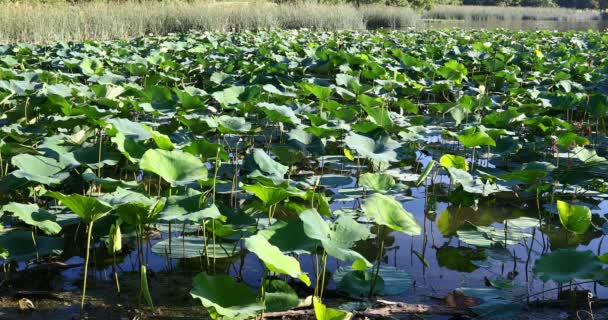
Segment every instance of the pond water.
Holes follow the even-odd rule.
[[[421,236],[411,236],[392,231],[386,236],[383,261],[386,265],[393,266],[408,273],[412,281],[403,283],[404,288],[401,294],[383,297],[390,300],[432,304],[442,300],[455,289],[463,287],[483,288],[490,279],[497,281],[504,279],[512,280],[514,291],[523,296],[532,295],[531,301],[538,300],[555,299],[558,291],[555,285],[543,282],[533,275],[532,270],[536,260],[545,252],[567,247],[579,250],[591,250],[599,255],[608,251],[602,247],[603,237],[602,233],[595,233],[582,239],[568,239],[568,233],[558,228],[548,232],[548,227],[527,229],[533,235],[515,245],[507,245],[505,249],[485,251],[463,242],[456,236],[456,232],[469,222],[477,226],[491,226],[501,230],[505,228],[503,221],[520,217],[539,218],[535,202],[509,198],[493,203],[479,203],[476,208],[451,206],[446,202],[434,199],[431,211],[426,200],[426,187],[411,188],[408,200],[403,202],[404,208],[413,214],[423,229]],[[182,282],[179,291],[186,291],[193,274],[204,269],[202,258],[182,259],[168,259],[153,252],[152,245],[168,237],[168,233],[164,232],[151,237],[145,248],[144,256],[151,274],[158,273],[150,280],[152,288],[163,291],[163,277],[178,277]],[[253,287],[259,287],[264,271],[263,263],[253,254],[249,253],[243,259],[217,260],[216,272],[226,271],[236,277],[241,269],[246,269],[244,281]],[[101,290],[99,299],[113,301],[114,297],[110,297],[113,283],[112,269],[107,258],[102,262],[93,260],[95,278],[106,284],[90,289],[95,297],[95,290]],[[75,267],[61,273],[62,290],[77,292],[81,284],[82,267]],[[125,275],[138,270],[136,249],[118,260],[117,268]],[[356,244],[355,248],[371,261],[375,259],[378,249],[378,242],[373,239]],[[577,289],[591,291],[597,298],[608,298],[608,288],[596,283],[574,284]],[[522,317],[531,319],[552,318],[563,313],[557,309],[524,313]],[[315,281],[315,259],[308,254],[298,257],[304,270]],[[342,266],[349,265],[328,257],[328,271],[332,273]],[[356,207],[357,202],[332,202],[332,210]],[[608,212],[608,202],[602,201],[593,210],[594,215]],[[78,309],[73,306],[57,308],[54,312],[61,314],[74,314]],[[435,178],[436,187],[449,182],[448,177],[441,175]],[[67,264],[78,264],[84,261],[79,255],[67,259]],[[354,187],[352,183],[329,189],[338,194],[341,189]],[[166,292],[152,292],[152,296],[166,296]],[[195,300],[182,303],[188,306],[197,306]],[[168,299],[159,304],[175,304],[174,300]],[[449,319],[444,316],[434,316],[429,319]],[[182,233],[178,231],[171,234],[177,239]],[[552,214],[548,208],[543,210],[543,215]],[[334,281],[329,284],[329,289],[336,289]],[[188,226],[187,231],[192,232],[196,228]],[[428,163],[428,159],[421,158],[421,163]],[[183,228],[178,225],[172,230],[179,230]],[[167,226],[161,226],[160,230],[166,230]],[[193,312],[203,312],[200,308]]]
[[[417,24],[417,28],[429,29],[455,28],[468,30],[489,29],[527,30],[550,30],[563,31],[576,30],[580,31],[593,30],[597,30],[602,31],[608,29],[608,20],[587,20],[565,21],[543,20],[499,20],[495,19],[483,20],[450,20],[428,19],[424,19]]]
[[[81,216],[97,211],[101,217],[90,230],[98,240],[91,251],[86,310],[90,319],[171,318],[196,319],[206,314],[199,301],[190,297],[193,276],[200,272],[226,274],[256,289],[276,256],[293,263],[286,255],[295,256],[314,284],[318,271],[319,243],[348,251],[347,263],[328,258],[328,274],[339,275],[354,261],[379,261],[391,271],[385,299],[441,305],[452,292],[492,293],[491,303],[501,300],[505,308],[533,301],[554,302],[565,289],[588,290],[599,299],[608,298],[608,289],[597,282],[576,282],[569,279],[608,279],[599,256],[607,252],[603,239],[608,230],[605,174],[608,170],[605,86],[607,68],[595,67],[606,62],[605,37],[599,33],[552,34],[538,33],[436,31],[343,33],[273,31],[252,33],[174,35],[121,42],[70,44],[4,49],[19,55],[2,60],[16,69],[0,83],[10,91],[3,99],[15,99],[6,114],[20,123],[3,122],[2,148],[11,151],[0,185],[0,201],[24,204],[3,217],[3,245],[13,261],[3,266],[12,287],[0,285],[0,318],[69,319],[79,310],[87,240]],[[532,272],[538,261],[550,259],[560,249],[567,249],[570,257],[589,252],[592,270],[576,265],[566,272],[556,271],[564,261],[548,263],[535,274],[553,273],[543,281]],[[56,292],[61,298],[36,300],[39,309],[31,314],[18,314],[12,291]],[[122,253],[113,257],[104,243],[114,223],[123,222]],[[154,310],[142,308],[138,265],[146,264]],[[323,236],[341,238],[334,243],[314,241],[304,227],[304,214],[312,212],[317,219],[307,226],[329,229]],[[263,231],[294,238],[305,238],[302,247],[276,249],[285,242],[261,239]],[[329,277],[326,304],[336,308],[349,299],[348,292],[336,293],[337,283]],[[270,258],[244,251],[244,240],[255,237],[274,252]],[[36,232],[38,214],[47,217],[40,229],[58,225],[62,231],[52,238]],[[554,319],[569,310],[557,311],[524,312],[521,317]],[[581,222],[560,221],[555,200],[567,201],[566,216]],[[290,284],[302,299],[314,290],[293,279]],[[344,215],[349,223],[341,233],[330,229]],[[85,211],[67,197],[94,204]],[[385,218],[368,204],[390,211]],[[367,184],[354,179],[366,172]],[[105,62],[89,59],[101,52]],[[79,127],[86,117],[92,127]],[[44,192],[57,189],[68,196]],[[351,245],[346,236],[362,240]],[[405,233],[374,225],[370,220]],[[206,250],[210,241],[214,259]],[[513,318],[505,309],[499,315]],[[21,74],[25,65],[33,71]]]

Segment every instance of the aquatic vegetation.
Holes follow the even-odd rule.
[[[213,319],[245,319],[288,310],[315,312],[318,319],[348,319],[388,302],[376,297],[393,296],[397,301],[426,285],[429,270],[437,271],[441,289],[457,292],[473,304],[451,307],[450,311],[482,316],[519,313],[545,282],[561,293],[567,286],[604,291],[607,258],[601,242],[608,229],[606,207],[608,170],[606,129],[608,74],[608,36],[597,32],[422,31],[326,32],[273,30],[235,33],[188,33],[110,42],[58,43],[46,46],[18,44],[0,46],[0,255],[5,275],[84,256],[80,310],[85,314],[89,270],[111,272],[112,292],[129,290],[122,271],[137,273],[139,295],[134,302],[151,311],[164,302],[154,288],[160,274],[184,270],[191,288],[171,287],[172,295],[185,294],[189,303],[202,305]],[[361,305],[336,306],[329,292],[360,301]],[[470,276],[464,288],[458,275]]]

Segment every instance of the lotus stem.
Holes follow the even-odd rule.
[[[86,295],[87,280],[88,272],[88,267],[90,255],[90,247],[92,232],[94,223],[92,220],[89,224],[87,234],[87,242],[85,259],[84,274],[83,287],[81,300],[80,311],[80,317],[82,318],[84,310],[84,303]]]
[[[379,248],[376,263],[376,267],[373,275],[369,293],[368,296],[370,298],[373,296],[377,282],[377,280],[379,273],[381,261],[383,255],[384,247],[384,230],[381,224],[378,227],[379,244]]]
[[[320,287],[319,298],[323,299],[322,298],[324,290],[327,264],[327,254],[324,250],[321,261],[322,259],[322,264],[321,281],[321,285]]]

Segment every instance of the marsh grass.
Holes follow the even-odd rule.
[[[368,28],[395,28],[413,25],[419,16],[412,10],[405,8],[394,8],[375,6],[365,6],[358,9],[349,5],[323,5],[308,3],[278,5],[266,2],[208,2],[198,1],[188,2],[179,1],[175,2],[92,2],[73,5],[62,3],[43,4],[21,3],[5,3],[0,8],[0,43],[27,42],[42,43],[58,41],[106,40],[126,38],[148,34],[161,35],[176,32],[186,32],[190,30],[209,31],[234,31],[276,28],[324,30],[359,30]]]
[[[596,20],[601,20],[601,13],[597,10],[581,10],[562,8],[517,7],[472,6],[437,6],[422,15],[425,19],[448,20],[481,21],[547,21],[574,22]]]
[[[161,35],[192,30],[205,31],[235,31],[268,29],[272,28],[324,30],[357,30],[383,28],[397,29],[414,26],[421,27],[429,26],[429,21],[441,21],[441,27],[466,27],[481,28],[492,27],[492,22],[504,22],[516,29],[522,28],[520,22],[550,21],[561,24],[565,22],[572,23],[602,19],[599,11],[587,11],[555,8],[521,8],[466,6],[439,6],[423,14],[407,8],[389,7],[377,5],[363,6],[358,8],[345,4],[319,4],[308,2],[279,5],[261,0],[246,1],[212,2],[204,0],[180,1],[134,1],[108,2],[94,1],[76,4],[59,1],[48,3],[22,2],[4,2],[0,0],[0,43],[26,42],[45,43],[60,41],[107,40],[129,38],[148,34]],[[464,23],[460,25],[449,21]]]

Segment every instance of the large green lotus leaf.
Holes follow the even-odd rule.
[[[147,147],[142,143],[133,139],[125,137],[121,132],[117,132],[115,136],[111,138],[111,141],[116,144],[118,150],[126,157],[132,162],[136,163],[143,155],[147,151]]]
[[[314,130],[323,130],[318,127],[309,127],[299,126],[291,130],[288,133],[289,140],[288,145],[296,148],[304,152],[305,151],[312,153],[314,155],[323,155],[325,152],[325,139],[322,139],[316,135],[311,133]]]
[[[377,193],[375,193],[363,201],[362,209],[366,216],[371,220],[379,224],[387,226],[393,230],[412,235],[419,235],[421,231],[421,228],[411,213],[407,212],[403,207],[401,203],[396,200],[392,197]]]
[[[2,211],[10,212],[20,220],[29,225],[37,227],[47,234],[51,235],[58,234],[61,230],[61,226],[55,222],[56,220],[56,216],[41,208],[39,208],[37,204],[24,204],[12,202],[2,207]]]
[[[551,173],[551,172],[557,168],[553,164],[546,162],[539,162],[535,161],[524,164],[520,170],[507,173],[501,176],[502,179],[513,180],[519,180],[525,183],[529,184],[536,183]]]
[[[371,160],[382,162],[393,162],[397,161],[397,154],[395,150],[401,146],[401,144],[387,136],[380,138],[376,140],[359,134],[351,133],[345,138],[345,142],[351,150],[355,150],[362,156]]]
[[[260,235],[254,235],[244,240],[248,250],[256,254],[265,264],[269,270],[275,272],[299,279],[307,285],[310,286],[311,283],[309,278],[301,269],[298,260],[290,256],[283,254],[279,248],[269,243],[267,239]]]
[[[315,314],[316,320],[348,320],[352,318],[352,313],[341,310],[329,308],[324,305],[318,297],[313,297],[313,303]]]
[[[281,96],[288,97],[296,97],[297,95],[291,91],[286,89],[287,90],[281,90],[275,86],[271,84],[266,84],[261,88],[265,91],[269,93]]]
[[[272,148],[272,153],[275,154],[281,163],[289,165],[294,165],[297,163],[306,162],[306,157],[304,152],[288,145],[280,145]]]
[[[307,237],[320,241],[327,254],[342,261],[352,262],[363,269],[371,267],[371,263],[359,253],[350,248],[351,243],[368,234],[359,227],[354,227],[351,222],[344,220],[339,224],[330,225],[330,223],[324,220],[318,212],[314,209],[310,209],[302,212],[299,216],[303,223],[304,232]],[[354,235],[356,239],[346,239],[349,235]]]
[[[148,197],[148,195],[143,193],[131,190],[118,187],[114,192],[110,193],[105,193],[97,198],[100,200],[111,206],[117,206],[122,204],[131,203],[137,203],[144,204],[148,206],[152,206],[156,201],[156,199]]]
[[[281,122],[285,123],[289,123],[293,125],[297,125],[301,123],[300,119],[298,118],[293,110],[287,106],[282,105],[278,105],[270,103],[263,102],[256,105],[261,108],[270,120],[278,123]]]
[[[245,160],[244,166],[253,171],[257,170],[262,173],[268,175],[272,177],[281,178],[286,174],[289,168],[279,163],[274,160],[265,152],[261,149],[257,148],[253,150],[252,154],[248,155]]]
[[[9,259],[19,261],[28,261],[37,257],[36,251],[39,257],[43,257],[51,255],[59,255],[62,253],[64,246],[64,239],[59,237],[52,237],[36,236],[36,247],[33,242],[31,231],[16,230],[0,234],[0,248],[1,248],[9,252]]]
[[[516,228],[507,228],[507,229],[490,226],[487,227],[483,226],[471,226],[457,232],[458,238],[465,243],[481,247],[491,247],[497,244],[501,244],[502,246],[519,244],[523,240],[526,238],[531,237],[531,234],[520,229]]]
[[[318,242],[308,237],[304,231],[303,223],[299,220],[291,220],[287,221],[279,221],[258,232],[258,235],[265,237],[271,244],[279,248],[282,252],[287,253],[302,254],[311,252]]]
[[[187,193],[182,195],[175,195],[168,197],[165,206],[161,212],[161,217],[159,218],[163,221],[171,221],[176,220],[181,221],[185,221],[184,216],[188,214],[199,210],[202,198],[202,193],[198,191],[192,189],[188,189]]]
[[[359,184],[364,187],[379,192],[385,192],[389,190],[395,186],[395,181],[393,177],[387,174],[381,173],[363,173],[359,178]]]
[[[459,62],[455,60],[449,60],[441,67],[437,69],[437,73],[446,79],[453,80],[456,84],[460,84],[463,79],[466,79],[468,72],[466,66]]]
[[[257,295],[250,290],[244,283],[237,283],[229,275],[220,275],[214,276],[203,273],[197,274],[193,280],[193,287],[189,294],[195,299],[199,299],[207,309],[212,319],[225,319],[243,320],[255,317],[264,310],[264,303],[258,299]]]
[[[241,103],[241,99],[240,101],[239,96],[245,92],[245,87],[241,86],[232,86],[221,91],[217,91],[212,93],[212,97],[219,103],[222,105],[227,106],[235,105]]]
[[[330,236],[330,241],[337,243],[346,247],[351,247],[355,242],[370,239],[371,233],[367,225],[361,224],[356,221],[352,218],[347,216],[340,216],[333,224]]]
[[[61,204],[67,207],[84,220],[88,222],[93,222],[108,214],[112,208],[110,205],[96,198],[84,196],[79,194],[65,195],[58,192],[48,192],[44,195],[59,200]]]
[[[294,289],[289,286],[285,281],[276,279],[265,280],[264,288],[265,292],[264,298],[266,307],[265,311],[269,312],[284,311],[292,309],[298,306],[300,302],[299,298]]]
[[[332,90],[331,88],[312,83],[306,82],[302,82],[298,84],[306,93],[310,95],[311,94],[315,96],[319,101],[327,100],[331,96]]]
[[[331,229],[329,223],[324,220],[318,212],[314,209],[310,209],[302,212],[299,216],[300,219],[303,223],[303,228],[305,233],[309,238],[321,241],[329,241],[329,237],[331,233]]]
[[[378,274],[382,280],[383,286],[376,291],[380,295],[397,295],[406,292],[411,286],[413,281],[411,277],[407,272],[398,269],[392,266],[381,265]],[[351,267],[341,267],[334,272],[333,279],[340,289],[340,283],[344,281],[344,276],[355,270]],[[365,279],[369,280],[367,276],[361,277],[362,273],[359,273],[357,281],[361,284],[365,283]],[[372,273],[376,269],[372,269],[367,273]],[[365,294],[369,293],[369,286],[368,286]]]
[[[127,224],[134,226],[142,226],[157,222],[160,215],[160,212],[164,206],[165,200],[166,199],[162,198],[151,205],[149,203],[133,202],[125,203],[117,206],[115,210],[122,221]]]
[[[584,234],[587,230],[591,224],[591,211],[588,207],[584,206],[572,205],[558,199],[557,204],[557,208],[560,220],[563,226],[567,229],[578,234]]]
[[[205,254],[205,239],[201,237],[187,236],[184,237],[181,236],[177,237],[172,237],[171,240],[167,239],[163,239],[152,246],[152,250],[155,254],[175,259],[187,259],[207,256],[210,258],[215,258],[220,259],[233,257],[239,254],[239,248],[232,243],[224,243],[218,242],[213,245],[213,242],[208,240]],[[181,231],[182,225],[174,225],[174,230],[176,229]]]
[[[254,194],[258,198],[263,201],[265,205],[270,206],[278,203],[284,200],[290,196],[290,193],[288,192],[282,187],[267,186],[257,183],[253,185],[246,185],[242,188]]]
[[[54,159],[38,155],[25,154],[21,154],[11,158],[11,164],[20,169],[12,172],[15,177],[26,179],[30,181],[38,182],[44,184],[57,184],[68,177],[70,173],[61,172],[70,166],[71,163],[65,157],[60,157],[58,161]]]
[[[366,112],[373,122],[377,125],[384,128],[389,128],[393,126],[393,122],[389,116],[387,108],[382,107],[377,107],[367,106],[363,105],[362,107]],[[366,96],[365,95],[360,95],[358,99],[360,101],[363,99],[361,98]]]
[[[514,228],[522,230],[532,228],[536,228],[540,227],[540,222],[537,218],[525,217],[521,217],[517,218],[504,220],[503,223],[509,227],[507,228]]]
[[[190,153],[194,155],[199,155],[205,159],[214,159],[219,156],[221,160],[225,161],[229,160],[229,155],[225,150],[224,146],[201,139],[198,139],[191,142],[185,147],[181,150]]]
[[[334,188],[340,186],[346,185],[350,185],[353,181],[353,177],[347,176],[330,174],[326,174],[321,176],[317,175],[309,176],[306,180],[307,184],[313,185],[318,184],[318,186],[329,188]]]
[[[144,111],[149,113],[156,114],[174,115],[176,110],[177,99],[175,99],[172,92],[168,87],[162,86],[151,86],[142,91],[142,95],[144,99],[145,103],[140,103],[140,105]]]
[[[587,164],[607,163],[607,159],[603,157],[598,156],[595,150],[585,149],[587,148],[580,146],[576,146],[572,151],[573,154],[580,160]]]
[[[175,186],[183,186],[201,180],[206,180],[208,172],[207,167],[194,155],[178,150],[169,151],[157,149],[149,149],[142,157],[139,163],[139,167],[144,170],[152,172],[160,176],[166,181]]]
[[[497,184],[494,184],[488,181],[484,182],[481,178],[475,178],[470,174],[466,171],[459,169],[455,167],[449,167],[448,171],[453,184],[456,185],[460,185],[465,192],[469,194],[479,194],[485,197],[491,194],[496,193],[502,191],[509,191],[506,188]]]
[[[467,244],[480,247],[492,247],[495,243],[488,235],[480,231],[475,228],[463,230],[458,230],[457,235],[459,240]]]
[[[592,279],[596,273],[602,269],[602,263],[594,253],[590,251],[578,251],[571,249],[561,249],[544,255],[537,260],[535,265],[533,271],[539,278],[545,282],[549,280],[553,280],[560,283],[564,283],[577,279]]]
[[[200,223],[207,219],[218,219],[222,221],[226,221],[226,217],[222,215],[218,208],[215,204],[211,204],[211,205],[203,209],[191,212],[185,215],[181,218],[175,220],[182,221],[188,221]]]
[[[152,136],[152,138],[160,150],[161,149],[170,151],[175,148],[172,141],[171,141],[170,137],[151,128],[151,127],[144,125],[144,128],[149,131]]]
[[[495,141],[484,131],[477,127],[474,127],[463,130],[462,134],[458,135],[457,138],[465,147],[490,146],[496,146]]]
[[[114,137],[118,131],[121,134],[126,138],[131,139],[135,141],[141,141],[151,139],[152,137],[151,133],[149,132],[143,124],[136,122],[131,121],[127,119],[119,118],[113,118],[105,121],[112,125],[112,129],[107,132]]]
[[[469,168],[467,160],[464,157],[450,154],[444,154],[440,159],[440,164],[447,169],[448,168],[454,167],[461,170],[468,171]]]
[[[134,188],[138,185],[136,181],[127,181],[119,180],[108,177],[103,178],[99,178],[89,167],[80,175],[85,181],[97,184],[102,186],[104,191],[112,191],[119,187],[126,188]]]
[[[217,118],[218,127],[219,131],[223,133],[228,133],[232,134],[245,133],[251,130],[251,124],[245,118],[239,117],[234,117],[226,115],[223,115]]]
[[[80,68],[83,74],[89,76],[98,75],[103,73],[103,63],[101,60],[94,58],[84,58],[80,64],[79,65]]]
[[[74,160],[81,164],[93,169],[106,166],[113,166],[117,164],[121,157],[120,153],[113,150],[111,150],[104,146],[99,151],[99,146],[95,145],[87,147],[80,148],[68,154],[68,156],[72,156]]]
[[[20,154],[24,154],[39,155],[37,150],[29,146],[17,143],[11,142],[6,142],[0,139],[0,153],[5,157],[10,157],[15,156]]]
[[[339,268],[334,274],[334,280],[339,291],[346,293],[351,296],[355,296],[355,297],[368,295],[371,289],[374,280],[374,276],[373,272],[353,270],[348,271],[344,268]],[[381,276],[379,275],[376,280],[374,288],[374,295],[384,288],[385,283]],[[339,281],[335,280],[337,277]]]

